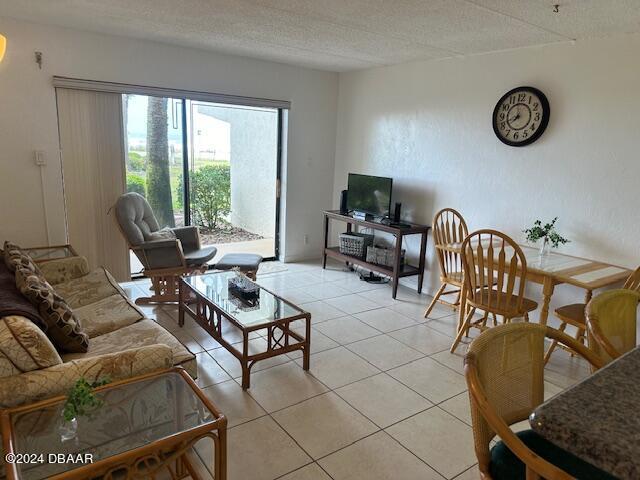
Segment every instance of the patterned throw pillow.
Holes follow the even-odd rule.
[[[28,270],[31,272],[40,273],[40,270],[30,256],[23,252],[19,246],[8,241],[5,241],[3,249],[4,250],[3,254],[5,265],[14,273],[16,269],[23,268]]]
[[[88,337],[82,330],[79,321],[63,298],[58,295],[50,284],[41,276],[25,269],[17,269],[16,274],[16,284],[21,293],[37,307],[41,316],[47,325],[47,334],[59,350],[71,353],[85,353],[88,348]]]
[[[51,342],[43,332],[32,321],[20,316],[8,316],[0,319],[0,378],[48,367],[62,363],[60,356]]]

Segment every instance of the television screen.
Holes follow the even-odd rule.
[[[348,178],[347,209],[351,211],[360,212],[382,217],[389,216],[391,205],[392,179],[390,178],[365,175],[349,173]]]

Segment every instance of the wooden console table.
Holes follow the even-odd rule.
[[[395,225],[366,220],[357,219],[334,210],[324,211],[324,234],[323,267],[325,269],[327,257],[331,257],[346,263],[351,263],[391,278],[392,284],[392,298],[396,298],[399,278],[418,275],[418,283],[417,292],[421,293],[423,284],[427,238],[430,226],[404,222],[400,225]],[[329,224],[331,220],[341,221],[347,223],[347,232],[351,232],[354,225],[388,233],[395,237],[395,264],[391,267],[367,262],[360,258],[342,254],[337,247],[329,247],[328,243],[329,229]],[[400,264],[403,238],[410,235],[421,235],[419,262],[418,267],[408,264]]]

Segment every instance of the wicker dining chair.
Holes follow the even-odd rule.
[[[442,249],[445,244],[461,243],[468,234],[466,222],[459,212],[451,208],[445,208],[436,213],[432,227],[434,243],[440,269],[440,279],[441,285],[425,312],[424,317],[428,317],[437,302],[450,306],[455,311],[459,304],[463,280],[463,272],[460,254]],[[446,302],[440,297],[456,293],[456,300],[452,302]],[[454,287],[446,292],[448,286]]]
[[[627,289],[617,289],[604,292],[594,298],[587,304],[586,313],[587,338],[589,347],[607,363],[636,347],[636,328],[638,303],[640,302],[640,293],[636,291]]]
[[[585,342],[586,330],[585,303],[577,303],[562,306],[556,309],[554,314],[561,322],[559,330],[564,331],[569,324],[576,329],[575,337],[578,341]],[[640,267],[638,267],[627,279],[623,287],[625,289],[640,291]],[[545,355],[545,364],[549,361],[551,355],[556,347],[564,348],[563,345],[553,342],[549,347]]]
[[[471,343],[464,361],[464,370],[469,393],[475,451],[481,480],[524,480],[544,478],[549,480],[613,478],[605,473],[545,440],[530,429],[515,433],[510,426],[529,418],[535,408],[544,401],[544,358],[545,338],[561,341],[597,368],[602,365],[602,360],[585,346],[562,332],[539,324],[519,322],[501,325],[485,331]],[[497,435],[501,439],[490,449],[491,442]]]
[[[484,229],[472,233],[466,237],[461,246],[461,254],[462,264],[465,272],[463,297],[466,301],[464,319],[459,326],[458,332],[450,350],[453,354],[464,334],[468,334],[469,327],[475,326],[484,330],[488,313],[504,317],[504,323],[508,323],[515,318],[523,318],[528,322],[528,313],[537,308],[537,302],[524,297],[527,272],[527,266],[524,254],[515,241],[505,234],[494,230]],[[477,309],[485,312],[483,318],[474,322],[473,319]]]

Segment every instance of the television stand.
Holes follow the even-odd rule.
[[[392,297],[396,299],[399,279],[405,277],[418,275],[418,283],[417,292],[421,293],[423,284],[425,264],[425,257],[427,242],[427,236],[431,226],[410,223],[392,224],[354,218],[353,216],[342,214],[336,210],[328,210],[323,212],[324,218],[324,235],[323,268],[326,268],[327,256],[346,263],[357,265],[377,273],[391,278],[392,286]],[[395,264],[391,267],[370,263],[358,257],[351,256],[340,253],[339,247],[330,247],[328,243],[330,221],[341,221],[347,224],[347,232],[352,232],[353,225],[389,233],[395,237]],[[410,235],[421,235],[418,266],[400,264],[403,238]]]

